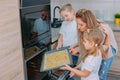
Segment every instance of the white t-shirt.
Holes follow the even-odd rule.
[[[85,60],[81,65],[81,70],[87,69],[86,70],[90,71],[90,74],[86,77],[81,77],[81,80],[99,80],[99,77],[98,72],[101,64],[102,58],[101,53],[99,50],[99,55],[97,56],[91,56],[93,55],[88,56]]]
[[[64,21],[62,24],[61,28],[59,33],[63,35],[63,47],[68,46],[75,45],[73,44],[77,43],[77,26],[76,21],[70,21],[72,22]]]

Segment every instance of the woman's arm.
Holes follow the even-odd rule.
[[[58,39],[56,50],[57,48],[57,50],[62,47],[63,41],[63,35],[61,34],[59,34]]]
[[[107,51],[109,47],[110,39],[110,34],[107,28],[105,27],[107,26],[104,26],[100,27],[101,31],[105,34],[105,38],[103,44],[104,50]]]
[[[104,41],[103,46],[106,52],[108,50],[109,46],[109,42],[110,38],[108,34],[106,34]]]

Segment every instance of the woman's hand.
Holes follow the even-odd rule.
[[[103,26],[99,28],[105,35],[109,36],[109,32],[106,27],[107,26]]]

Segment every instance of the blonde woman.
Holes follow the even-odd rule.
[[[76,16],[77,28],[80,42],[79,46],[81,47],[80,52],[84,52],[83,50],[85,49],[80,46],[82,46],[82,42],[83,32],[87,30],[88,29],[92,29],[99,28],[103,33],[104,34],[103,47],[106,52],[107,57],[104,61],[103,59],[102,62],[99,72],[99,74],[100,80],[106,80],[107,74],[109,70],[111,65],[114,58],[115,53],[117,53],[118,49],[118,47],[115,39],[114,36],[113,32],[109,26],[109,25],[103,22],[101,22],[97,21],[95,17],[91,11],[86,9],[81,9],[77,11]],[[73,51],[71,52],[75,52],[74,49],[72,49]]]

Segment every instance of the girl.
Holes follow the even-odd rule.
[[[88,29],[98,28],[97,27],[104,33],[103,47],[106,52],[107,57],[106,59],[102,61],[101,67],[99,71],[99,74],[100,80],[106,80],[107,74],[109,70],[113,60],[114,56],[114,55],[118,50],[117,44],[115,39],[114,36],[113,32],[109,26],[107,26],[109,25],[103,22],[100,22],[95,19],[95,17],[91,11],[86,9],[80,9],[76,14],[77,29],[79,34],[78,34],[80,38],[79,38],[81,43],[79,44],[81,48],[82,43],[83,32],[87,30]],[[84,48],[79,49],[81,50],[80,53],[84,52]],[[72,47],[73,52],[74,52],[74,49],[73,48],[76,46]]]
[[[105,59],[106,57],[104,53],[105,53],[103,49],[101,44],[103,40],[103,36],[102,32],[98,29],[91,29],[93,30],[88,30],[83,33],[83,44],[85,48],[86,52],[86,53],[82,58],[81,65],[80,67],[80,63],[76,68],[71,68],[70,66],[66,65],[64,66],[66,67],[62,67],[62,69],[71,71],[70,76],[71,77],[74,75],[80,76],[81,78],[81,80],[92,80],[90,79],[95,80],[99,80],[98,72],[99,70],[102,59],[102,58]],[[81,66],[81,71],[80,69]]]
[[[71,46],[77,43],[77,25],[75,19],[75,14],[74,9],[73,9],[71,4],[67,4],[65,5],[60,9],[60,13],[62,17],[64,20],[61,27],[59,34],[58,41],[56,49],[58,50],[59,48],[64,47]],[[76,64],[78,58],[75,54],[75,56],[72,56],[73,60],[73,63]]]
[[[57,47],[56,48],[57,50],[62,47],[70,46],[76,43],[77,43],[77,25],[75,19],[75,13],[71,5],[72,4],[68,4],[64,5],[60,10],[60,13],[62,17],[64,20],[61,27],[59,34]],[[71,33],[73,34],[70,34]]]

